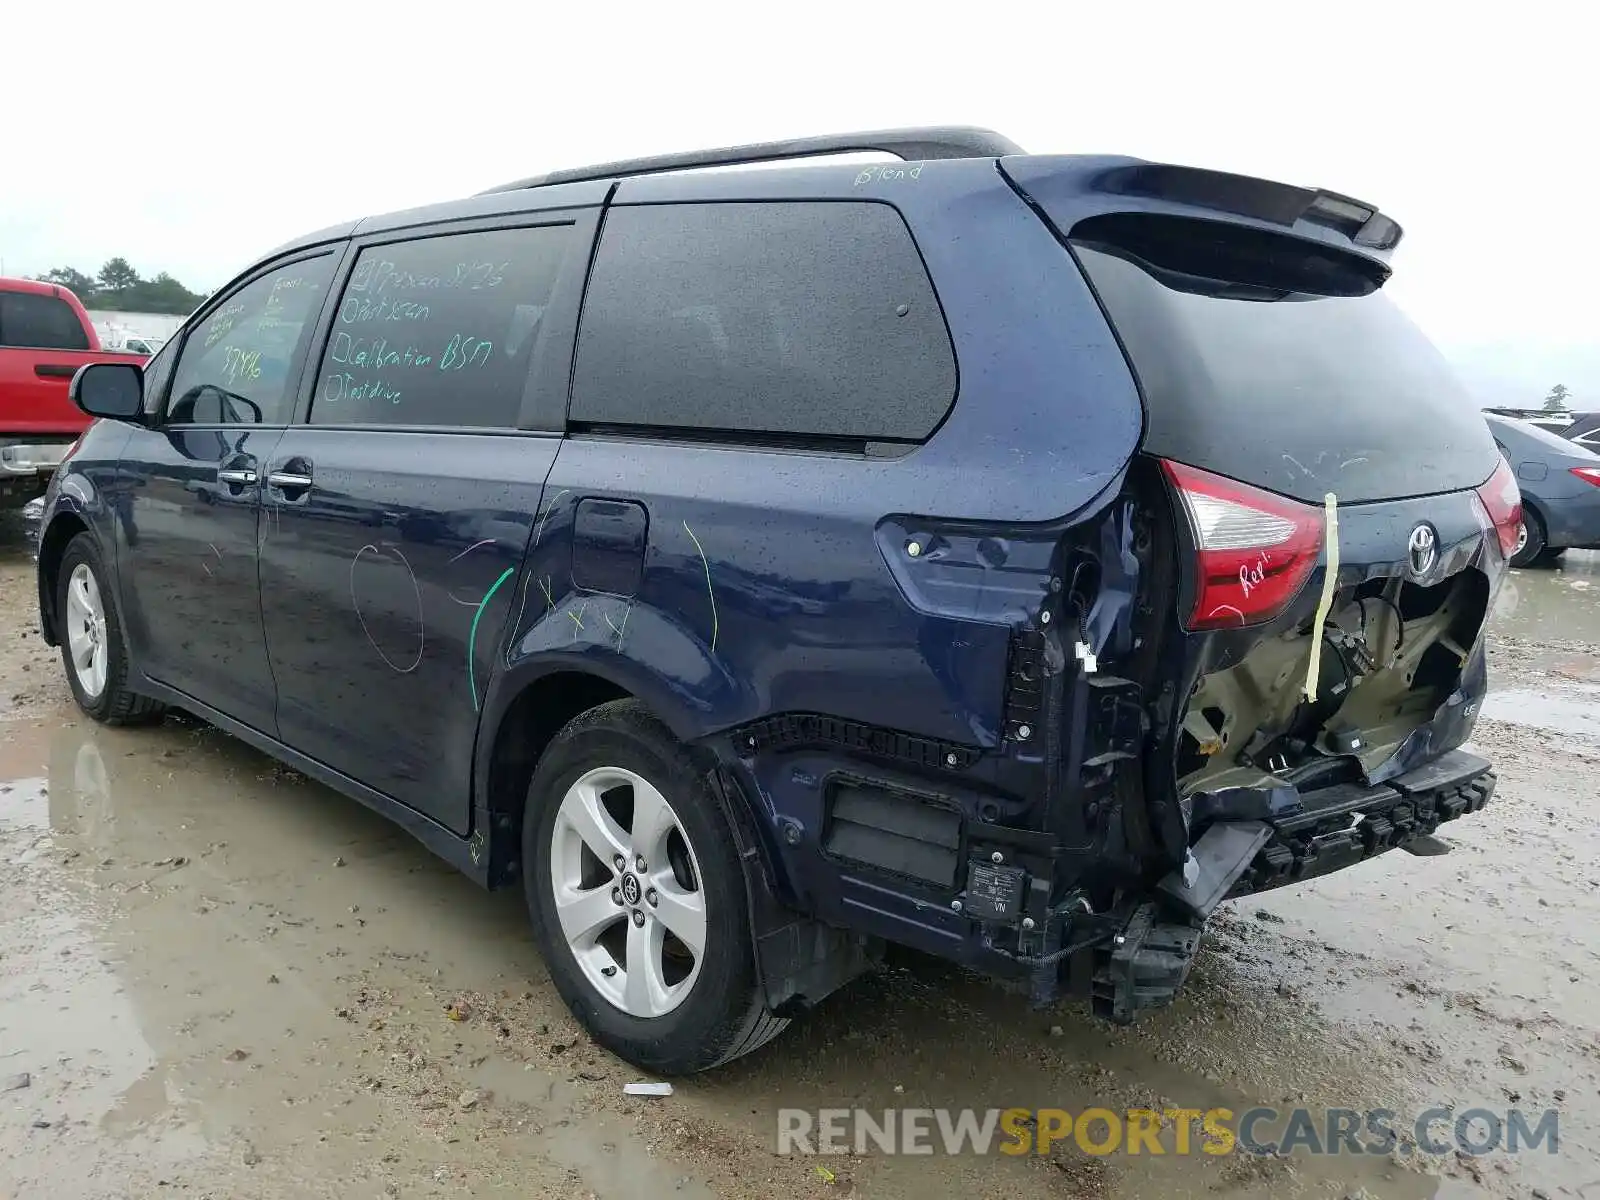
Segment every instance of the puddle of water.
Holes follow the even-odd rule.
[[[1600,641],[1600,553],[1568,551],[1556,569],[1525,569],[1512,571],[1499,590],[1491,617],[1491,631],[1512,637],[1566,641]]]
[[[49,824],[48,782],[42,778],[19,778],[0,784],[0,830],[46,830]]]
[[[40,726],[28,722],[0,719],[0,832],[19,830],[45,830],[49,824],[48,779],[47,754],[43,750],[44,735]]]
[[[526,1106],[535,1115],[540,1132],[532,1138],[537,1149],[561,1165],[577,1171],[600,1195],[621,1200],[656,1200],[667,1192],[664,1164],[646,1149],[631,1121],[590,1113],[577,1122],[572,1115],[584,1098],[581,1090],[552,1074],[500,1058],[492,1058],[480,1065],[474,1075],[474,1082],[502,1102]],[[671,1183],[671,1195],[689,1200],[712,1200],[712,1192],[696,1180],[683,1176]],[[582,1136],[574,1136],[578,1125],[582,1127]]]
[[[1490,719],[1570,736],[1600,746],[1600,684],[1566,684],[1558,691],[1515,688],[1491,692],[1483,702],[1482,715]]]
[[[119,975],[118,954],[108,935],[109,917],[97,898],[52,869],[61,856],[56,837],[26,838],[31,831],[49,828],[50,797],[44,779],[18,779],[0,799],[0,833],[21,833],[23,837],[6,843],[10,874],[2,891],[6,908],[3,948],[7,969],[0,972],[0,1058],[8,1076],[26,1073],[28,1081],[0,1121],[0,1147],[17,1167],[16,1182],[55,1183],[80,1176],[68,1164],[78,1151],[52,1131],[89,1127],[116,1138],[115,1162],[125,1154],[166,1173],[206,1151],[208,1142],[186,1115],[183,1097],[164,1071]]]
[[[523,1195],[568,1194],[578,1179],[607,1197],[710,1196],[698,1179],[643,1149],[632,1117],[585,1112],[578,1091],[561,1076],[482,1062],[476,1085],[506,1101],[466,1110],[456,1102],[467,1080],[434,1084],[443,1106],[426,1132],[418,1130],[418,1077],[394,1078],[389,1064],[402,1036],[429,1064],[456,1063],[466,1031],[442,1019],[433,992],[439,978],[503,979],[513,957],[494,919],[465,932],[486,906],[513,913],[516,896],[488,897],[376,816],[285,771],[225,734],[179,721],[135,732],[57,721],[8,723],[0,763],[0,913],[0,1075],[28,1072],[31,1081],[0,1106],[0,1195],[151,1196],[164,1184],[220,1196],[301,1197],[314,1179],[318,1195],[381,1195],[388,1179],[405,1195],[499,1195],[510,1168]],[[372,966],[390,951],[413,968],[390,970],[383,988],[371,988]],[[519,913],[509,944],[536,961]],[[393,1002],[386,1019],[370,1019],[369,996]],[[531,1118],[522,1130],[501,1126],[511,1109]],[[435,937],[442,916],[452,932]]]

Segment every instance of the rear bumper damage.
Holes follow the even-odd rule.
[[[1485,807],[1497,782],[1489,760],[1457,749],[1382,784],[1336,786],[1301,793],[1289,782],[1272,797],[1272,813],[1262,816],[1216,816],[1200,834],[1182,868],[1104,911],[1094,912],[1080,893],[1048,906],[1049,881],[1057,856],[1041,843],[995,849],[969,836],[963,884],[948,907],[918,904],[923,925],[941,936],[924,944],[898,928],[891,938],[1024,985],[1035,1005],[1044,1007],[1070,994],[1087,994],[1096,1016],[1127,1024],[1143,1013],[1170,1003],[1185,981],[1200,946],[1203,928],[1222,901],[1332,873],[1398,848],[1426,856],[1449,849],[1431,836],[1442,824]]]
[[[1429,856],[1449,849],[1431,836],[1443,823],[1482,809],[1493,795],[1497,779],[1488,760],[1457,749],[1383,784],[1335,786],[1304,794],[1268,819],[1214,821],[1200,836],[1183,868],[1162,879],[1155,897],[1137,905],[1102,957],[1092,985],[1096,1013],[1125,1024],[1142,1011],[1169,1003],[1185,978],[1199,945],[1201,928],[1223,900],[1314,879],[1399,848]]]

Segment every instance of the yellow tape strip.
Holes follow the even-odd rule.
[[[1314,701],[1317,695],[1324,625],[1328,617],[1337,583],[1339,560],[1337,505],[1337,495],[1331,492],[1325,495],[1325,543],[1327,551],[1327,565],[1312,635],[1311,649],[1304,690],[1307,699]]]

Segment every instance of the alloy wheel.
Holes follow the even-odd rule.
[[[707,916],[700,869],[685,829],[666,797],[644,777],[620,767],[600,767],[586,772],[571,785],[559,804],[551,832],[551,888],[560,929],[585,979],[606,1001],[632,1016],[647,1019],[665,1016],[685,1000],[699,975],[707,937]]]
[[[85,562],[74,567],[68,582],[65,622],[70,658],[80,686],[89,700],[97,699],[105,689],[109,668],[109,653],[105,613],[100,588],[93,572]]]

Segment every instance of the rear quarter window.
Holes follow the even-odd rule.
[[[75,310],[68,304],[57,297],[23,292],[0,292],[0,346],[60,350],[89,350],[87,333]]]
[[[957,378],[955,359],[941,309],[911,234],[897,211],[884,204],[852,202],[738,203],[620,207],[608,212],[585,301],[577,350],[570,418],[578,424],[859,441],[920,441],[937,427],[953,403]]]

